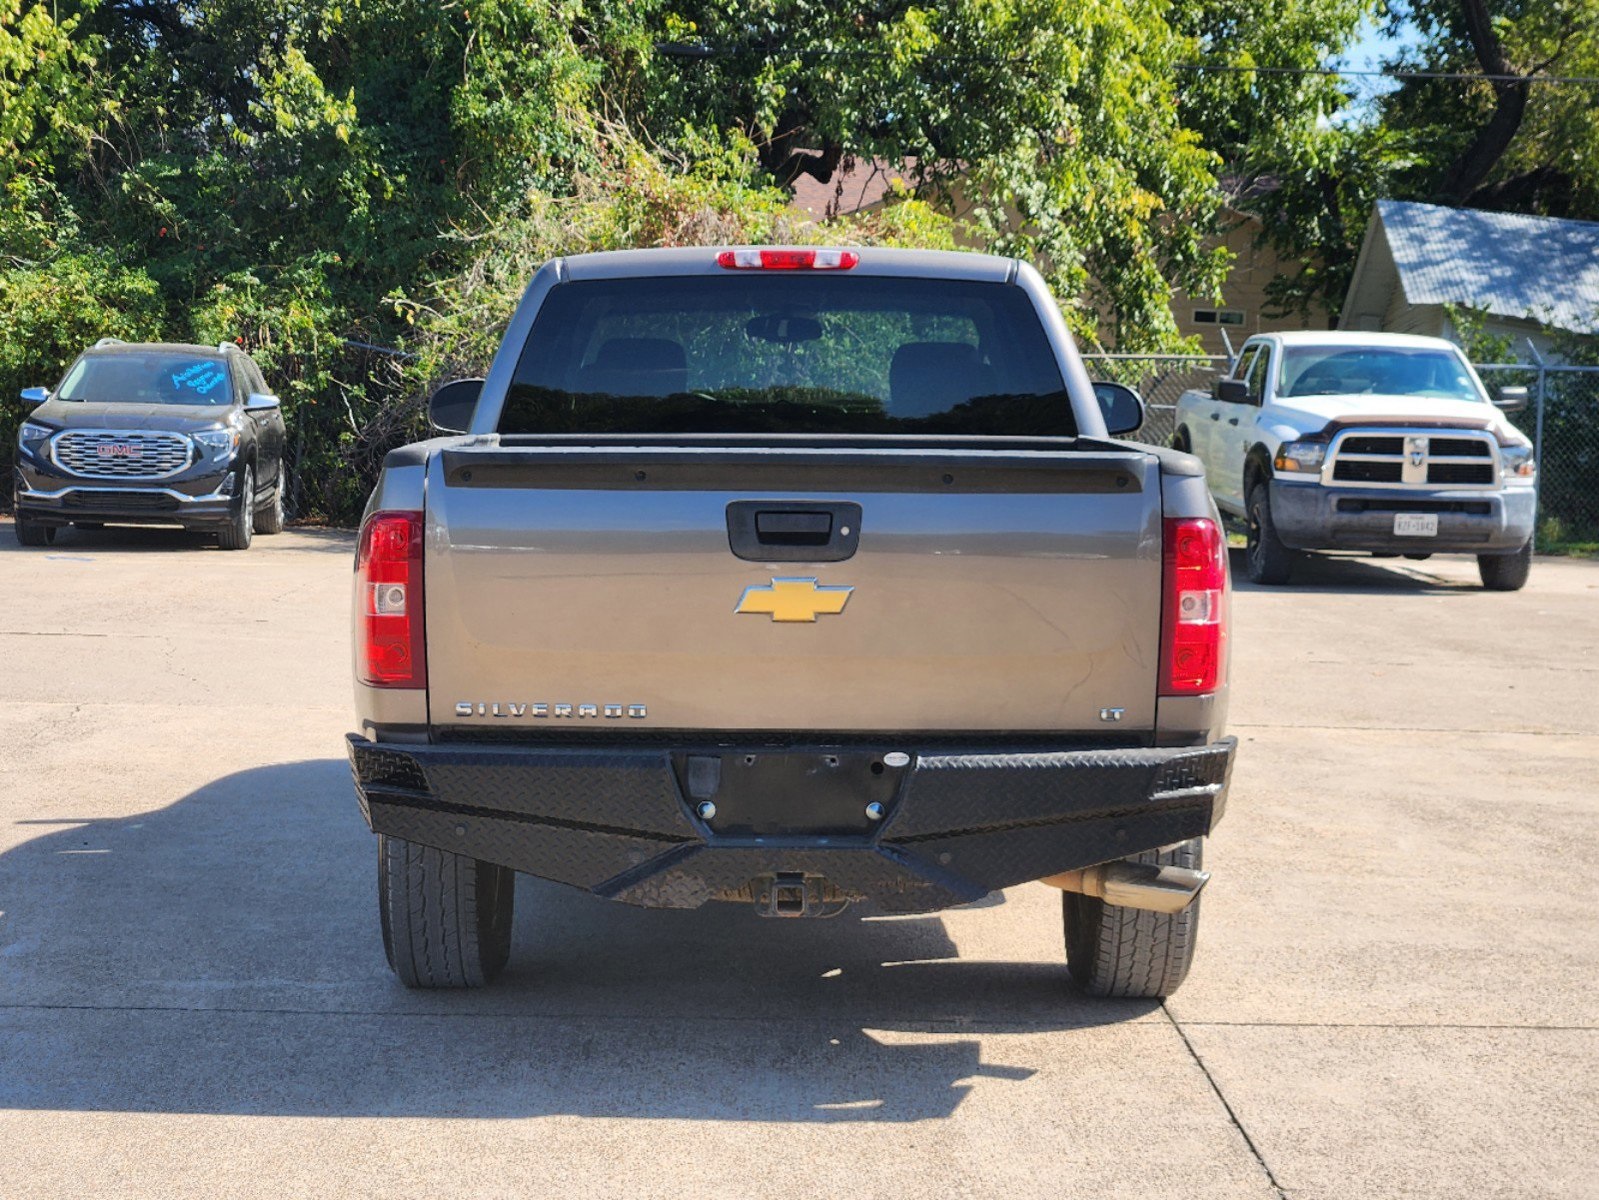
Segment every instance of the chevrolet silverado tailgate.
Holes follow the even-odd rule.
[[[1134,731],[1153,727],[1160,629],[1161,517],[1159,465],[1139,449],[998,450],[906,447],[573,446],[488,444],[436,452],[427,479],[426,622],[430,719],[435,727],[676,729],[796,731]]]

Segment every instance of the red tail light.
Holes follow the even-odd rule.
[[[357,651],[357,673],[362,683],[385,688],[425,688],[426,678],[423,608],[423,514],[417,510],[374,513],[361,530],[357,562],[357,600],[362,619]]]
[[[716,258],[719,266],[728,269],[804,270],[846,270],[858,265],[859,255],[855,251],[831,249],[741,249],[721,251]]]
[[[1219,683],[1226,642],[1225,617],[1227,579],[1225,538],[1215,522],[1207,518],[1167,518],[1164,522],[1164,581],[1161,682],[1159,692],[1163,695],[1195,695],[1215,691]]]

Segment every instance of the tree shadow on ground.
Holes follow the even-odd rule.
[[[1014,1082],[1034,1074],[1027,1062],[984,1062],[974,1033],[1072,1031],[1151,1015],[1155,1003],[1093,1001],[1072,992],[1062,963],[962,961],[939,916],[773,923],[733,905],[690,911],[640,911],[536,880],[520,880],[514,964],[494,987],[472,992],[406,992],[384,964],[375,917],[375,847],[358,814],[342,760],[264,766],[217,780],[161,810],[114,820],[22,821],[27,839],[0,858],[0,1108],[233,1114],[518,1117],[545,1113],[775,1121],[910,1121],[949,1115],[979,1078]]]

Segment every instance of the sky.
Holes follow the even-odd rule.
[[[1379,21],[1368,19],[1363,25],[1349,49],[1335,64],[1354,70],[1381,70],[1383,58],[1392,57],[1399,49],[1414,47],[1420,43],[1420,33],[1412,26],[1403,26],[1397,38],[1384,37]],[[1392,85],[1382,81],[1368,80],[1368,83],[1379,85],[1385,90],[1391,90]]]
[[[1384,59],[1392,57],[1402,49],[1414,47],[1420,43],[1420,33],[1412,26],[1404,26],[1397,37],[1386,37],[1381,25],[1376,19],[1368,19],[1363,24],[1346,53],[1334,59],[1329,65],[1355,71],[1382,70]],[[1335,123],[1358,121],[1371,114],[1373,101],[1398,87],[1397,81],[1357,76],[1346,80],[1358,97],[1354,103],[1332,117]]]

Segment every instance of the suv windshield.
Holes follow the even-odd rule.
[[[907,433],[1009,436],[1075,436],[1076,428],[1061,374],[1040,321],[1023,289],[1012,285],[940,279],[829,275],[763,275],[730,273],[724,277],[659,277],[575,282],[554,286],[541,308],[522,354],[499,421],[500,433]]]
[[[57,392],[58,400],[179,405],[229,405],[233,399],[227,364],[219,358],[178,352],[118,352],[84,355],[71,369]]]
[[[1408,395],[1474,401],[1485,400],[1464,363],[1451,350],[1424,348],[1322,346],[1288,347],[1284,353],[1280,395],[1288,398],[1321,395],[1367,394]]]

